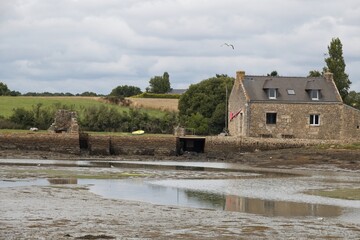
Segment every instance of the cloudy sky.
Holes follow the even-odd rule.
[[[41,92],[64,92],[79,93],[91,91],[101,94],[109,94],[114,87],[121,85],[133,85],[145,90],[151,77],[169,72],[172,88],[187,88],[189,85],[219,74],[235,75],[236,71],[243,70],[250,75],[265,75],[275,69],[281,76],[306,76],[310,70],[321,70],[324,65],[324,56],[332,38],[339,37],[343,45],[343,55],[347,65],[346,70],[352,83],[351,90],[360,91],[360,2],[356,0],[172,0],[0,0],[0,82],[7,84],[10,89],[25,93],[30,91]],[[224,43],[234,44],[235,49],[228,47]]]

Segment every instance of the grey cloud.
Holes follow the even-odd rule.
[[[278,0],[244,1],[228,0],[219,1],[161,0],[106,0],[68,0],[56,1],[26,0],[28,1],[13,0],[0,2],[0,81],[5,82],[12,89],[24,92],[29,91],[67,91],[75,93],[85,91],[93,91],[101,93],[109,93],[115,86],[125,84],[138,86],[145,89],[151,76],[169,72],[173,88],[183,88],[219,73],[234,76],[236,71],[241,69],[250,74],[262,75],[277,70],[281,75],[306,76],[309,70],[317,69],[321,70],[324,65],[324,55],[332,38],[339,37],[343,44],[344,55],[353,88],[360,91],[359,43],[360,39],[360,8],[356,0],[338,1],[334,0],[294,1]],[[225,41],[235,45],[235,50],[221,46]],[[74,88],[69,88],[66,83],[71,83]]]

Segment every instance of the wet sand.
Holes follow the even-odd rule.
[[[358,239],[360,235],[360,225],[334,218],[300,217],[296,218],[276,217],[266,217],[254,214],[206,209],[201,209],[173,206],[165,206],[141,202],[109,199],[103,198],[90,192],[86,186],[76,185],[59,185],[57,186],[33,186],[6,188],[0,188],[0,239],[327,239],[331,238],[340,239]],[[346,173],[357,174],[360,169],[360,152],[355,151],[335,150],[290,149],[265,152],[247,153],[236,156],[231,156],[227,159],[196,155],[184,156],[180,158],[128,157],[105,157],[101,159],[161,160],[196,161],[220,161],[237,162],[250,167],[260,167],[264,169],[276,168],[284,171],[311,172],[325,174]],[[45,167],[0,166],[0,179],[39,178],[45,178],[52,173],[37,173],[34,169]],[[1,151],[0,158],[37,159],[94,159],[99,157],[52,154],[37,152],[31,152]],[[189,179],[199,177],[224,177],[224,173],[208,173],[193,171],[174,171],[138,170],[138,172],[146,174],[152,173],[152,177],[160,179],[167,178],[180,178]],[[94,171],[84,168],[75,168],[75,172]],[[118,169],[106,169],[105,171],[118,171]]]

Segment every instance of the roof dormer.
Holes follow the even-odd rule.
[[[266,79],[263,86],[263,90],[265,90],[268,98],[269,99],[273,100],[278,98],[279,94],[279,90],[278,92],[279,86],[271,79]]]
[[[307,81],[305,90],[307,91],[311,100],[316,101],[320,100],[321,96],[321,88],[319,82],[314,80],[310,80],[308,81]]]

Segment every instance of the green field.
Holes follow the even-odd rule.
[[[19,108],[23,108],[29,110],[34,106],[40,104],[44,107],[56,105],[63,106],[65,105],[71,107],[76,110],[78,110],[82,107],[100,106],[102,105],[111,106],[116,108],[120,111],[127,111],[130,109],[127,107],[118,106],[107,103],[101,101],[100,102],[101,98],[95,97],[41,97],[19,96],[15,97],[7,96],[0,96],[0,115],[6,118],[12,115],[14,109]],[[147,113],[152,116],[156,116],[160,117],[164,115],[164,111],[146,109],[142,109]]]

